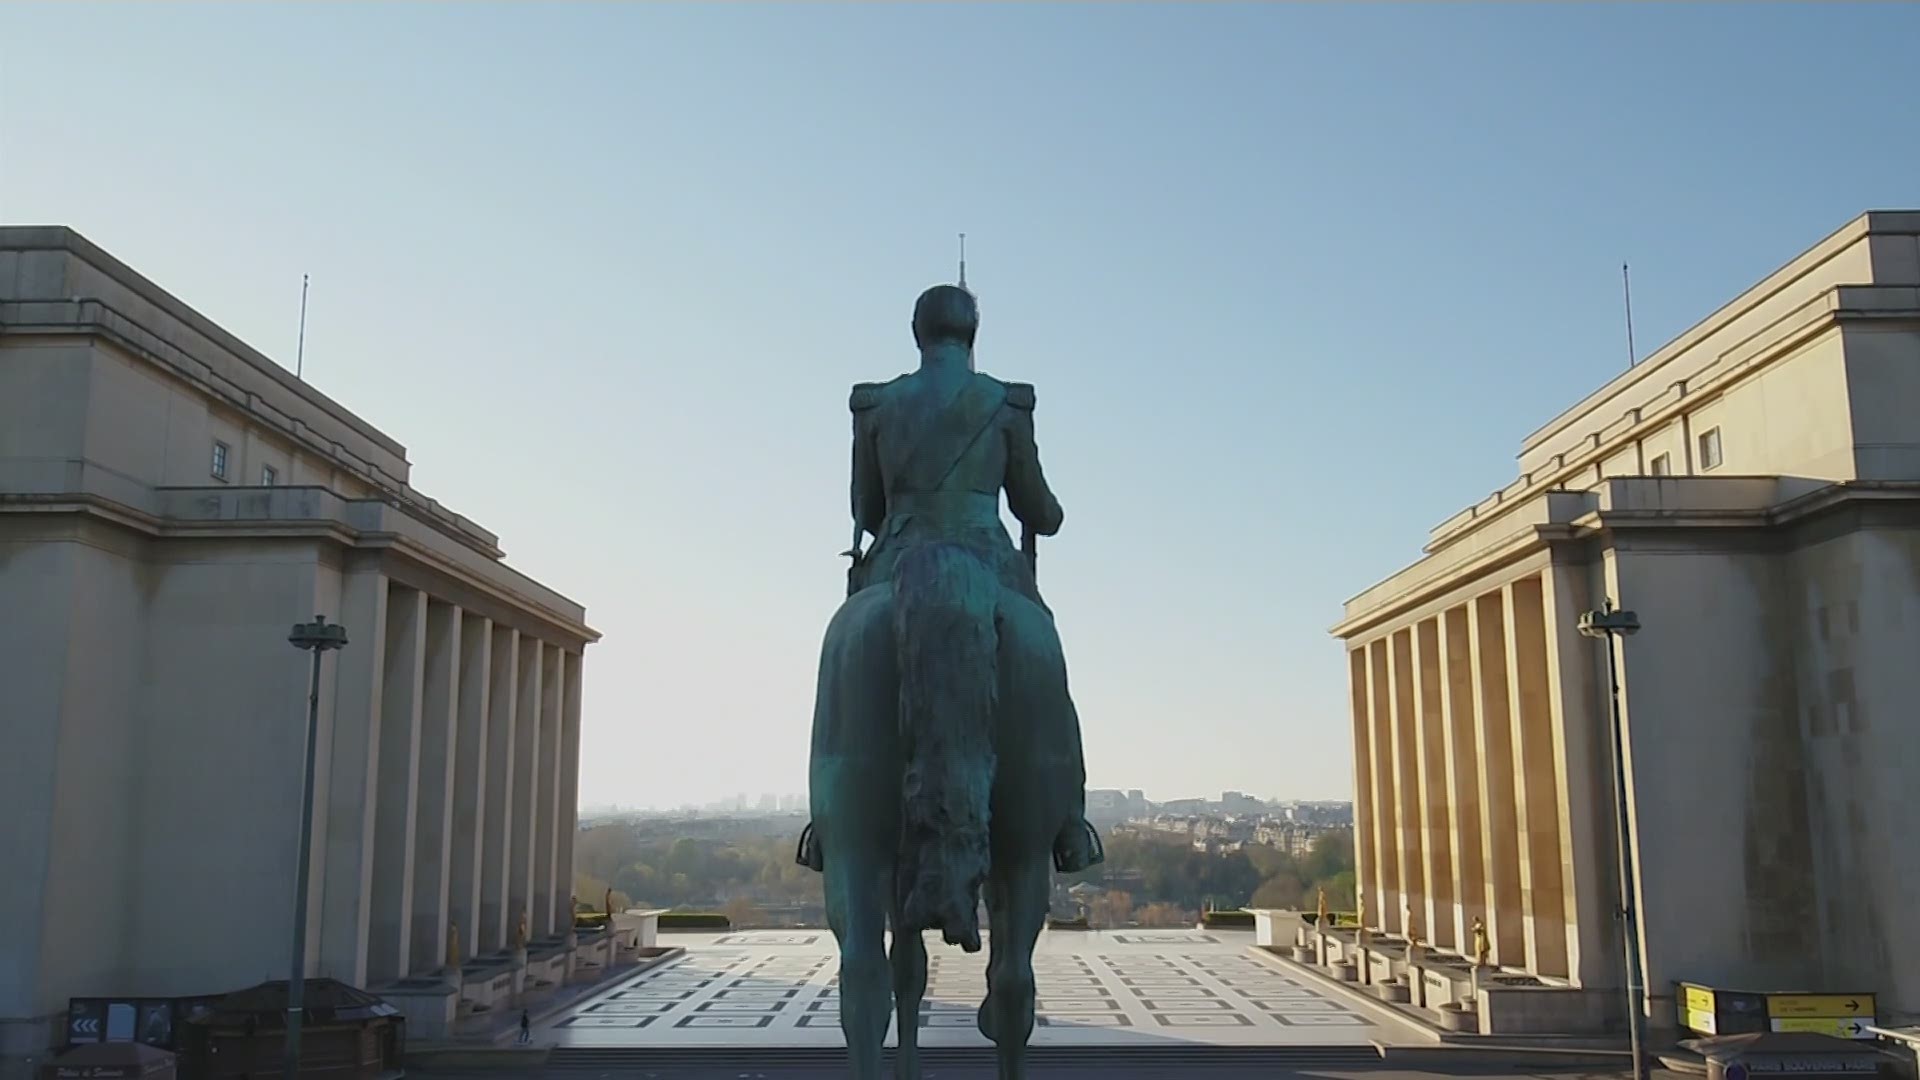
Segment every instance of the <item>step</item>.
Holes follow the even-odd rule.
[[[1035,1066],[1200,1068],[1207,1067],[1271,1068],[1378,1065],[1382,1054],[1373,1044],[1275,1046],[1227,1046],[1186,1043],[1175,1045],[1041,1045],[1028,1048],[1028,1061]],[[632,1046],[624,1047],[564,1047],[553,1049],[547,1060],[547,1071],[608,1071],[626,1068],[773,1067],[835,1068],[846,1065],[846,1050],[838,1047],[711,1046],[707,1047]],[[995,1053],[992,1047],[921,1047],[922,1065],[947,1068],[992,1067]],[[890,1061],[894,1051],[889,1047],[884,1054]]]

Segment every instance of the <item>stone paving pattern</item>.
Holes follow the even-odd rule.
[[[1039,992],[1035,1044],[1098,1045],[1180,1042],[1237,1045],[1355,1044],[1409,1041],[1414,1033],[1372,1018],[1250,953],[1251,933],[1142,930],[1121,932],[1051,932],[1043,935],[1034,959]],[[836,946],[830,932],[807,930],[671,936],[662,943],[686,945],[686,956],[626,980],[535,1027],[536,1043],[584,1047],[670,1045],[839,1046]],[[975,1026],[976,1009],[984,994],[987,951],[969,955],[929,938],[929,988],[920,1019],[922,1045],[988,1045]]]

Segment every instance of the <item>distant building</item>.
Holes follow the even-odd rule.
[[[454,927],[464,956],[504,953],[520,920],[558,956],[569,947],[584,647],[598,639],[579,605],[506,565],[496,536],[411,487],[404,447],[67,228],[0,228],[0,645],[8,767],[0,804],[7,831],[0,922],[13,945],[0,951],[0,1052],[45,1048],[59,1038],[70,997],[213,995],[288,976],[311,657],[288,644],[289,628],[321,612],[347,629],[348,647],[327,655],[320,688],[307,973],[377,990],[403,977],[440,971]]]
[[[1920,689],[1920,244],[1920,211],[1862,215],[1525,439],[1517,479],[1433,529],[1419,562],[1354,596],[1334,632],[1347,645],[1356,771],[1358,876],[1368,921],[1387,930],[1418,929],[1437,946],[1466,949],[1473,918],[1485,917],[1497,963],[1612,997],[1620,985],[1607,649],[1577,633],[1579,615],[1611,599],[1637,612],[1644,629],[1626,641],[1619,670],[1643,954],[1655,1023],[1671,1023],[1676,980],[1743,989],[1877,990],[1881,1024],[1910,1023],[1920,1012],[1920,922],[1911,917],[1920,860],[1911,832],[1920,815],[1920,747],[1911,722]]]
[[[1096,826],[1109,825],[1125,821],[1129,817],[1127,799],[1121,791],[1109,789],[1088,789],[1085,794],[1085,811],[1088,821]]]
[[[1221,796],[1220,805],[1221,811],[1228,814],[1247,815],[1263,814],[1266,810],[1266,804],[1259,799],[1237,791],[1224,791]]]

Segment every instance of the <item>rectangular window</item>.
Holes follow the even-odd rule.
[[[268,465],[262,467],[260,482],[262,486],[274,486],[277,482],[277,473],[273,466]]]
[[[211,465],[211,475],[215,478],[224,482],[228,479],[229,446],[217,440],[213,443]]]
[[[1701,434],[1698,438],[1698,458],[1701,471],[1709,471],[1723,464],[1720,428],[1715,427]]]
[[[1671,475],[1671,469],[1670,454],[1662,453],[1655,456],[1651,461],[1650,468],[1651,475],[1658,477]]]

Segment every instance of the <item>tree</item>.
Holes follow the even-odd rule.
[[[1355,873],[1349,869],[1340,872],[1318,884],[1317,888],[1322,888],[1326,891],[1327,902],[1330,910],[1353,910],[1356,904]]]
[[[736,897],[727,903],[723,909],[734,929],[762,927],[768,925],[768,918],[762,910],[745,897]]]
[[[1293,911],[1302,910],[1304,890],[1299,878],[1288,872],[1268,878],[1255,890],[1248,907]]]
[[[1315,839],[1308,853],[1302,858],[1299,870],[1303,881],[1321,881],[1331,878],[1342,871],[1351,871],[1354,867],[1353,835],[1350,830],[1336,829],[1325,833]]]
[[[1100,928],[1118,928],[1128,926],[1133,920],[1133,899],[1126,890],[1112,890],[1096,896],[1088,905],[1089,926]]]
[[[1156,902],[1139,909],[1134,917],[1141,927],[1162,928],[1189,927],[1197,921],[1189,910],[1179,905],[1165,902]]]

